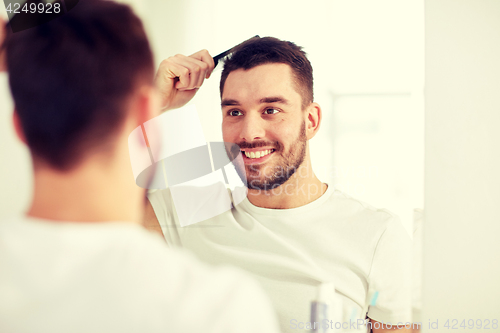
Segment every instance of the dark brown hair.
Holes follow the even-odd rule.
[[[257,66],[270,63],[281,63],[290,65],[297,90],[302,98],[302,107],[304,108],[313,102],[313,78],[312,67],[303,49],[292,42],[287,41],[283,41],[273,37],[263,37],[249,40],[236,47],[235,51],[229,56],[225,60],[220,83],[220,94],[222,95],[226,79],[231,72],[238,69],[248,70]]]
[[[128,6],[109,1],[86,0],[80,2],[69,12],[44,24],[16,33],[9,32],[5,41],[7,66],[10,87],[16,108],[27,143],[34,158],[39,159],[57,169],[66,170],[74,166],[91,150],[101,148],[108,143],[126,117],[126,103],[138,84],[153,84],[154,70],[153,57],[149,43],[140,20]]]

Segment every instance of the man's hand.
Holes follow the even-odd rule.
[[[214,63],[213,59],[207,50],[202,50],[190,56],[178,55],[163,60],[156,75],[156,84],[159,90],[161,98],[161,110],[164,111],[171,109],[178,108],[184,105],[192,99],[203,83],[205,78],[209,78],[214,68]]]

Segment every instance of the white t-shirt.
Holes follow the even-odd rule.
[[[411,239],[397,217],[385,210],[375,209],[340,192],[329,186],[326,192],[318,199],[306,205],[291,209],[267,209],[254,206],[247,198],[230,210],[210,219],[185,227],[180,227],[169,188],[149,194],[149,199],[157,216],[168,244],[191,249],[201,260],[214,264],[231,264],[250,272],[257,278],[268,293],[278,313],[282,331],[297,332],[310,321],[311,301],[315,299],[318,286],[324,283],[333,282],[335,289],[335,299],[330,302],[336,305],[334,322],[347,322],[368,317],[374,320],[393,324],[411,322],[411,286],[410,267]]]
[[[249,332],[278,332],[278,327],[273,309],[267,297],[258,284],[244,274],[229,268],[212,268],[179,250],[169,249],[161,238],[145,230],[140,225],[119,222],[89,223],[52,222],[45,220],[20,217],[0,222],[0,333],[39,332],[61,333],[76,332],[183,332]]]

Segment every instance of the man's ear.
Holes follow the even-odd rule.
[[[319,129],[322,118],[322,112],[320,107],[319,104],[315,103],[311,103],[306,110],[306,132],[307,140],[309,140],[313,138],[316,134]]]
[[[17,110],[14,110],[13,115],[13,123],[16,135],[20,141],[27,145],[27,142],[24,131],[21,124],[21,121],[18,114]]]
[[[133,103],[131,112],[135,113],[135,126],[139,126],[148,121],[149,120],[154,118],[160,114],[160,106],[159,95],[157,89],[153,86],[148,86],[146,85],[141,87],[138,91],[136,95],[133,99]]]

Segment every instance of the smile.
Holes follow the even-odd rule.
[[[252,151],[250,152],[244,151],[245,156],[250,159],[257,159],[265,156],[270,154],[276,150],[274,149],[267,149],[269,150],[256,151]]]

